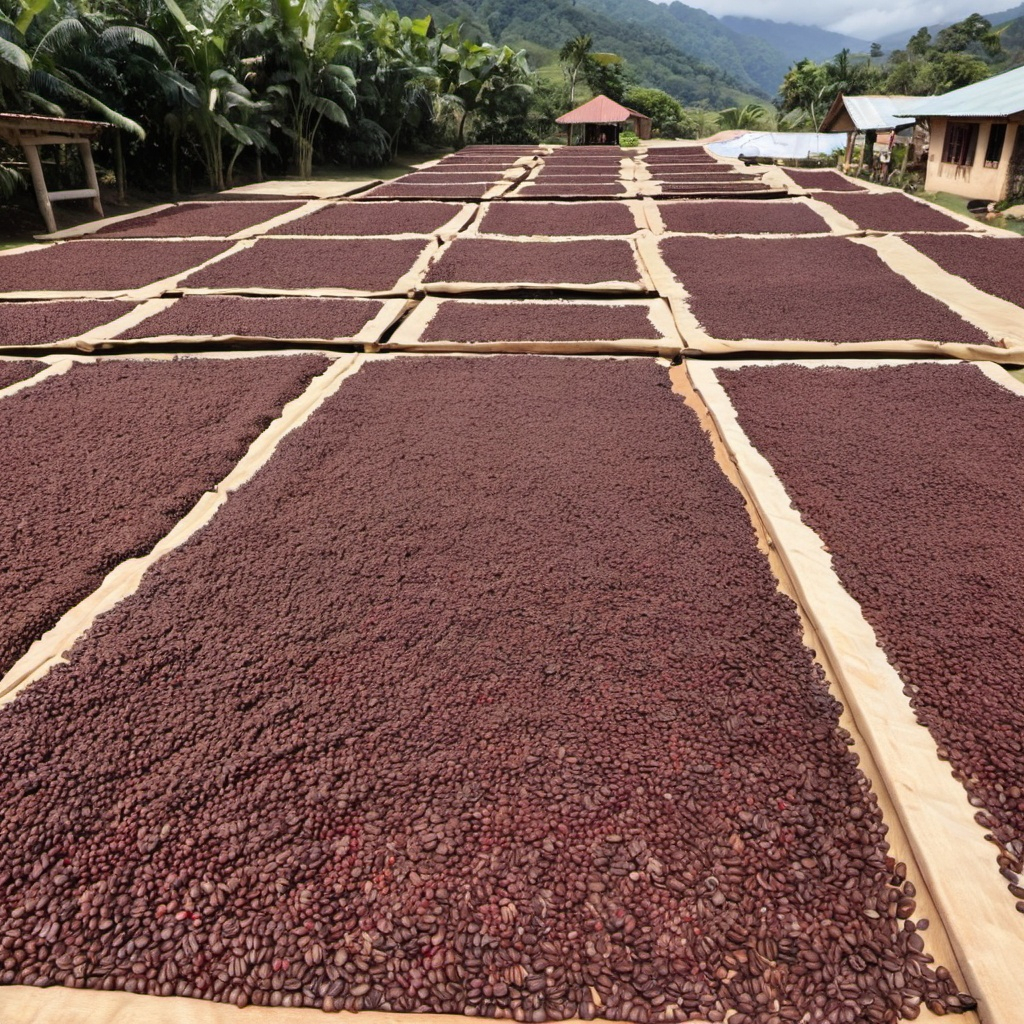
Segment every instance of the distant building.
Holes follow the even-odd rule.
[[[1024,66],[939,96],[911,100],[901,106],[900,113],[929,123],[931,138],[925,187],[931,191],[942,191],[970,198],[996,201],[1024,194]]]
[[[650,139],[652,119],[643,114],[625,107],[604,95],[600,95],[556,119],[557,123],[566,127],[571,145],[573,136],[572,126],[583,125],[582,145],[617,145],[621,132],[632,131],[641,139]]]
[[[874,145],[880,135],[892,137],[914,126],[916,118],[898,113],[906,104],[915,102],[919,98],[904,96],[876,95],[846,96],[840,93],[823,119],[821,126],[822,132],[847,132],[845,164],[851,164],[857,137],[863,132],[865,139],[863,152],[869,165]]]

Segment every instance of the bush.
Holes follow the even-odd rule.
[[[637,148],[640,144],[640,138],[633,132],[626,131],[621,133],[619,139],[620,146],[624,148]]]

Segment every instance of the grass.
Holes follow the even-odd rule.
[[[968,200],[964,197],[942,192],[930,192],[922,191],[915,194],[922,198],[962,215],[972,216],[967,209]],[[981,223],[989,224],[995,227],[1006,229],[1024,235],[1024,221],[1000,216],[991,219],[985,218],[976,218]]]

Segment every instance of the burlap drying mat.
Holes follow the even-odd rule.
[[[959,277],[948,272],[897,235],[869,235],[853,240],[874,249],[889,267],[906,278],[919,289],[941,301],[965,320],[1002,342],[1006,348],[999,350],[1001,362],[1024,362],[1024,309],[1004,299],[990,295]]]
[[[643,208],[648,230],[655,235],[685,234],[719,238],[728,237],[774,238],[787,237],[811,238],[820,235],[838,233],[827,219],[822,231],[787,235],[777,232],[680,232],[670,231],[666,226],[662,215],[663,203],[648,196],[640,200]],[[711,198],[690,198],[684,194],[676,197],[679,202],[701,206],[711,206],[724,201],[728,202],[734,199],[741,201],[746,193],[736,193],[734,197],[722,196]],[[824,218],[824,214],[815,203],[800,197],[780,197],[773,205],[795,206],[799,205],[811,208]],[[662,200],[668,200],[669,196],[662,196]]]
[[[472,342],[443,340],[422,341],[422,335],[443,304],[454,300],[428,297],[420,301],[383,347],[383,351],[428,352],[474,354],[527,353],[581,355],[654,355],[670,359],[679,355],[683,347],[667,302],[661,299],[624,299],[601,301],[603,307],[643,307],[660,338],[638,339],[589,340],[477,341]],[[593,302],[583,299],[530,300],[523,299],[516,302],[541,307],[557,304],[564,306],[593,306]],[[457,301],[484,306],[505,304],[500,300],[465,299]]]
[[[34,236],[42,240],[60,240],[83,237],[97,233],[106,228],[121,225],[131,227],[133,223],[162,212],[209,204],[201,200],[189,200],[183,202],[162,204],[134,212],[101,219],[50,234]],[[213,235],[197,234],[186,236],[169,236],[165,235],[135,236],[152,240],[238,240],[261,235],[279,226],[331,205],[330,200],[309,200],[298,208],[286,211],[228,235]],[[218,201],[216,205],[239,205],[228,201]]]
[[[449,205],[460,207],[448,221],[426,234],[422,232],[393,232],[386,236],[378,236],[394,239],[405,239],[415,237],[435,237],[442,241],[446,241],[458,234],[463,233],[478,215],[479,205],[465,200],[447,201]],[[355,237],[366,238],[375,236],[330,235],[321,233],[311,234],[304,233],[297,229],[301,226],[297,224],[295,232],[276,232],[273,237],[278,238],[300,238],[344,240]],[[316,205],[316,209],[303,211],[302,216],[319,209],[355,206],[350,200],[337,203],[326,202]],[[383,198],[380,203],[388,203],[400,208],[409,205],[401,200]],[[262,233],[278,224],[261,225]],[[442,203],[447,202],[442,199],[432,201]],[[292,217],[286,223],[297,218]]]
[[[1024,928],[995,866],[994,848],[984,837],[966,793],[936,754],[936,745],[927,729],[917,722],[897,672],[890,665],[859,605],[843,588],[820,537],[805,525],[769,462],[753,447],[739,424],[733,405],[714,375],[716,368],[736,369],[746,365],[778,365],[780,361],[749,360],[724,363],[687,362],[686,369],[698,395],[705,404],[778,555],[842,687],[844,705],[849,709],[901,822],[973,995],[978,999],[984,1024],[1017,1024],[1020,1020],[1020,966],[1024,961]],[[862,370],[906,363],[901,360],[792,360],[785,361],[806,367],[841,366]],[[1024,387],[999,367],[982,365],[981,372],[1024,397]]]
[[[302,394],[285,405],[279,415],[252,443],[245,454],[224,479],[204,494],[192,508],[146,555],[125,560],[109,572],[97,589],[72,608],[22,656],[0,680],[0,706],[10,703],[20,691],[64,660],[63,655],[90,627],[96,618],[136,591],[146,570],[164,555],[178,547],[209,522],[231,494],[249,480],[270,460],[281,440],[300,425],[339,387],[345,378],[359,368],[362,355],[344,354],[331,359],[327,370],[314,379]],[[240,352],[190,356],[170,353],[155,356],[141,355],[123,357],[138,360],[173,360],[183,358],[245,359],[274,357],[281,354],[272,352],[248,353]],[[65,372],[75,363],[96,363],[96,358],[62,356],[43,359],[53,363],[54,372]],[[0,987],[0,1010],[3,1006],[4,988]]]
[[[227,190],[218,194],[229,199],[232,195],[251,196],[286,197],[317,199],[331,199],[351,195],[382,183],[382,179],[375,178],[355,181],[309,180],[275,180],[247,185]]]
[[[548,235],[527,235],[505,236],[480,231],[480,227],[492,205],[488,202],[480,204],[477,216],[469,221],[461,233],[466,237],[496,238],[511,237],[524,241],[547,241],[556,236]],[[589,201],[598,203],[613,202],[629,210],[635,221],[637,233],[649,230],[649,222],[642,201],[624,199],[616,196],[604,197],[586,197]],[[570,202],[552,197],[549,201],[551,205],[569,208],[579,207],[579,202]],[[572,236],[558,236],[566,239],[571,238],[579,240],[595,237],[588,235],[574,235]],[[607,237],[624,238],[629,237],[624,235],[616,235]],[[506,197],[507,202],[516,197]]]
[[[536,239],[526,239],[517,236],[489,235],[474,236],[489,241],[517,242],[538,241],[547,243],[566,242],[619,241],[629,243],[637,271],[637,281],[605,281],[590,283],[521,281],[507,282],[422,282],[420,289],[425,295],[474,295],[482,292],[563,291],[587,294],[652,294],[660,291],[651,278],[639,250],[639,241],[645,236],[546,236]],[[442,248],[438,258],[444,253]]]
[[[174,282],[182,282],[176,287],[166,285],[154,296],[147,295],[142,297],[156,297],[170,291],[180,294],[202,295],[276,296],[321,297],[352,297],[375,298],[410,297],[419,289],[421,281],[441,244],[437,237],[416,235],[424,240],[424,246],[412,267],[399,277],[394,285],[380,290],[369,290],[339,287],[299,288],[278,288],[247,285],[207,287],[190,287],[184,279],[200,268],[196,268],[176,277]],[[200,266],[210,265],[256,244],[257,239],[249,239],[235,244],[230,251]],[[374,239],[389,240],[408,236],[359,236],[355,239],[344,235],[350,240],[369,241]],[[299,236],[305,239],[318,242],[325,239],[321,236]]]
[[[287,1024],[301,1021],[307,1024],[325,1020],[322,1010],[255,1007],[237,1008],[232,1005],[178,997],[159,997],[112,991],[77,990],[56,986],[44,989],[21,986],[0,987],[0,1009],[2,1024]],[[341,386],[345,378],[367,362],[384,359],[421,358],[413,354],[390,353],[377,355],[353,356],[315,380],[306,395],[316,388],[320,393],[303,416],[279,435],[294,429]],[[345,1024],[460,1024],[465,1016],[364,1011],[356,1014],[342,1012],[328,1019],[342,1019]],[[890,827],[889,839],[893,856],[908,863],[908,875],[917,885],[919,877],[910,847],[903,848],[903,833],[883,791],[876,789],[880,807]],[[926,949],[959,978],[956,961],[946,941],[938,913],[931,913],[932,926],[927,933]],[[853,723],[841,722],[852,734],[863,759],[860,767],[871,779],[869,758]],[[921,913],[929,913],[932,903],[922,880],[916,898]],[[683,392],[684,370],[680,367],[671,371],[677,391]],[[918,1020],[933,1024],[939,1019],[922,1005]],[[964,1024],[978,1024],[977,1014],[969,1013],[957,1018]],[[732,466],[723,465],[731,479],[737,479]],[[468,358],[463,354],[434,356],[434,358]],[[128,596],[138,586],[138,581],[121,596]],[[986,1017],[986,1024],[1003,1024],[995,1019]],[[335,375],[332,383],[325,383],[328,375]],[[81,624],[76,637],[88,626]],[[709,1024],[705,1021],[693,1021],[689,1024]],[[582,1024],[574,1019],[564,1024]],[[669,362],[660,360],[666,370]],[[241,486],[241,479],[232,486]]]
[[[896,237],[851,237],[852,241],[864,244],[876,250],[891,269],[907,278],[925,294],[941,301],[964,319],[998,341],[992,345],[937,341],[926,339],[890,339],[837,343],[826,340],[790,339],[720,339],[711,334],[697,318],[690,307],[688,292],[666,264],[658,248],[658,237],[649,235],[638,238],[638,249],[659,294],[668,299],[686,352],[695,355],[721,355],[737,353],[813,354],[828,355],[871,353],[882,355],[928,355],[975,361],[1024,362],[1024,340],[1005,337],[1012,320],[993,316],[967,315],[967,308],[952,300],[959,292],[958,285],[976,292],[973,287],[950,275],[952,284],[947,288],[939,282],[926,283],[922,278],[916,279],[890,260],[885,253],[892,241],[934,266],[929,260]],[[995,303],[1017,311],[1018,331],[1024,332],[1024,313],[1003,300],[991,299]],[[777,234],[770,237],[776,239],[816,237]],[[979,292],[983,299],[992,298]],[[987,311],[988,303],[981,304]]]
[[[117,336],[134,328],[159,313],[171,307],[181,299],[173,297],[149,300],[115,320],[77,336],[59,342],[38,347],[43,351],[91,353],[96,350],[113,351],[122,348],[149,346],[185,345],[195,347],[252,343],[269,343],[309,347],[326,344],[374,345],[394,325],[412,304],[408,298],[382,299],[382,309],[357,332],[345,337],[318,338],[295,336],[286,337],[254,334],[190,335],[178,334],[123,338]],[[288,299],[295,296],[272,296],[267,299],[279,298]],[[26,346],[20,346],[17,351],[23,352]]]
[[[503,197],[514,200],[565,201],[606,201],[635,199],[643,195],[641,183],[616,179],[612,181],[589,181],[585,179],[578,179],[574,181],[562,180],[556,182],[526,179]],[[585,186],[621,186],[622,192],[592,193],[580,193],[572,191],[574,185]]]
[[[33,299],[37,300],[113,298],[139,301],[160,296],[172,289],[183,279],[195,272],[230,256],[253,243],[241,241],[229,246],[226,251],[172,275],[135,288],[107,290],[72,290],[68,291],[40,289],[0,293],[0,300],[11,299]],[[64,244],[58,242],[45,245],[31,245],[8,250],[0,254],[0,259],[7,256]],[[111,239],[111,244],[129,245],[139,242],[152,245],[153,239]],[[158,241],[176,241],[173,239],[161,239]],[[227,239],[216,239],[227,244]]]

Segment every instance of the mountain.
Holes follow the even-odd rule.
[[[1007,23],[1015,22],[1024,17],[1024,2],[1014,8],[982,15],[996,28],[1009,27]],[[904,48],[907,42],[916,30],[910,29],[888,34],[877,41],[887,50]],[[946,21],[933,25],[926,26],[933,37],[944,28],[954,23],[953,21]]]
[[[647,26],[648,8],[664,13],[665,8],[648,0],[457,0],[391,0],[402,14],[421,16],[430,13],[443,22],[459,19],[484,38],[527,50],[534,65],[557,63],[557,52],[567,40],[584,33],[593,36],[595,51],[613,52],[623,56],[643,84],[661,88],[687,105],[704,101],[717,108],[741,104],[776,91],[778,81],[769,89],[759,87],[751,76],[735,74],[716,63],[711,55],[694,56],[695,49],[684,50],[668,33],[655,25]]]
[[[695,56],[720,68],[746,88],[770,97],[774,96],[791,61],[774,46],[757,35],[736,30],[704,11],[679,2],[657,3],[646,0],[582,0],[588,7],[610,18],[622,27],[640,26],[661,36],[683,52]]]
[[[750,17],[726,16],[720,19],[723,25],[738,33],[756,37],[782,54],[787,63],[783,74],[793,62],[807,58],[817,62],[829,60],[845,48],[855,53],[866,53],[870,47],[870,41],[830,31],[814,26],[785,23]]]

